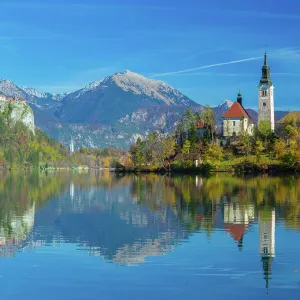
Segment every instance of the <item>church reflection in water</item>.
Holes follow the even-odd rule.
[[[78,249],[89,251],[90,255],[99,256],[110,262],[122,265],[135,265],[145,262],[148,257],[165,255],[196,232],[200,234],[205,233],[211,235],[214,231],[225,232],[237,245],[237,249],[243,250],[243,244],[251,227],[258,224],[259,246],[264,278],[268,287],[272,275],[271,268],[275,255],[275,219],[276,215],[290,227],[289,217],[292,208],[295,218],[293,222],[295,228],[299,228],[299,204],[296,200],[293,207],[285,204],[280,195],[286,195],[287,204],[292,202],[287,193],[291,188],[290,182],[285,190],[280,190],[276,196],[270,196],[270,186],[273,193],[272,183],[283,188],[284,184],[278,185],[278,178],[247,179],[220,177],[204,178],[198,177],[164,177],[152,175],[119,177],[110,175],[89,174],[64,178],[58,193],[50,193],[46,201],[29,201],[30,195],[29,190],[26,204],[22,211],[10,210],[18,205],[18,198],[14,199],[15,204],[1,211],[0,242],[0,253],[2,257],[13,256],[18,250],[56,243],[72,243],[79,245]],[[299,178],[293,178],[295,188],[299,182]],[[53,195],[60,195],[53,201]],[[264,187],[260,184],[265,181]],[[44,189],[49,188],[45,184]]]

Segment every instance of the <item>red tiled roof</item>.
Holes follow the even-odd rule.
[[[197,122],[196,127],[197,129],[201,129],[205,128],[205,124],[204,121],[201,120]]]
[[[250,118],[248,114],[245,110],[238,102],[234,102],[232,106],[223,114],[222,118],[246,118],[250,119]]]
[[[238,224],[227,224],[224,226],[226,231],[232,236],[234,240],[238,241],[241,240],[242,236],[247,232],[247,227],[246,225]]]

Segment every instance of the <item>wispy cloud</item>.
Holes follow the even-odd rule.
[[[300,59],[300,49],[296,47],[284,47],[286,48],[281,48],[276,50],[272,53],[269,55],[276,58],[285,59],[297,60]]]
[[[152,75],[151,77],[158,77],[169,76],[187,73],[200,70],[205,69],[222,66],[227,65],[236,64],[251,61],[256,60],[264,58],[260,56],[261,57],[255,57],[238,60],[213,64],[202,66],[194,68],[187,69],[176,71],[164,73],[160,73]]]

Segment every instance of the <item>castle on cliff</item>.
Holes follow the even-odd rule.
[[[8,105],[10,105],[12,109],[11,112],[11,118],[16,122],[20,121],[24,123],[33,133],[34,134],[35,133],[35,129],[34,114],[31,108],[27,104],[25,100],[25,99],[17,97],[8,97],[0,92],[0,112],[3,112],[7,106]]]

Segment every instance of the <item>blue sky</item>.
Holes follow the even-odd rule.
[[[33,86],[39,90],[58,93],[76,90],[90,82],[126,69],[151,77],[165,81],[178,89],[198,103],[215,105],[226,99],[235,100],[239,88],[243,94],[245,106],[257,108],[257,90],[263,58],[255,59],[242,62],[209,67],[188,71],[190,69],[252,58],[262,58],[266,44],[268,53],[272,79],[275,87],[275,106],[279,109],[300,109],[300,97],[298,90],[300,79],[300,41],[299,37],[300,19],[300,4],[298,0],[277,1],[271,0],[260,1],[212,0],[208,1],[190,0],[183,1],[151,0],[45,0],[34,1],[19,0],[1,1],[0,40],[0,77],[13,80],[19,85]]]

